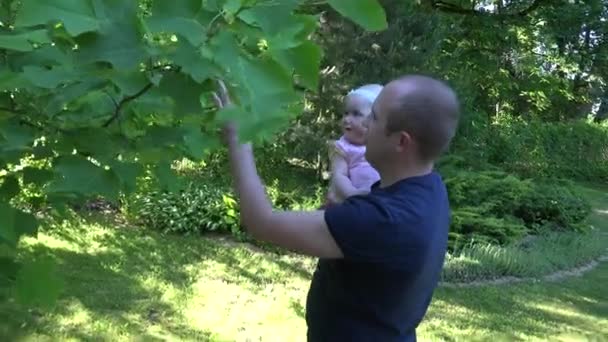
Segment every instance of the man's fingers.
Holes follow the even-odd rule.
[[[222,100],[218,95],[216,92],[212,92],[215,104],[220,108],[223,108],[224,104]]]
[[[218,80],[218,82],[220,89],[220,96],[222,101],[224,105],[226,105],[230,103],[230,99],[229,97],[228,90],[223,80]]]

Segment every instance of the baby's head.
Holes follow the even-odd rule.
[[[383,86],[376,84],[367,84],[349,92],[345,97],[344,102],[344,116],[342,122],[343,132],[344,136],[350,143],[360,145],[365,144],[365,135],[367,131],[367,122],[368,118],[371,113],[372,106],[375,100],[378,96],[383,88]]]

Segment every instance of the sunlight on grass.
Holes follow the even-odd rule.
[[[224,239],[195,236],[174,236],[128,227],[117,227],[97,221],[74,221],[70,224],[45,228],[38,239],[26,239],[20,258],[51,257],[58,261],[58,270],[67,285],[55,310],[45,313],[24,310],[12,302],[0,304],[0,341],[98,340],[109,341],[244,341],[249,340],[304,341],[306,332],[304,316],[306,295],[315,263],[314,259],[290,255],[279,255]],[[481,340],[504,341],[522,340],[531,341],[598,341],[608,329],[608,292],[604,290],[608,281],[608,263],[602,263],[598,268],[578,278],[569,278],[561,282],[529,282],[506,286],[489,286],[466,288],[439,288],[427,315],[419,328],[419,341],[474,341]],[[453,258],[465,270],[492,261],[501,267],[513,266],[502,251],[486,248],[478,251],[479,255],[460,255]],[[578,240],[565,254],[565,258],[573,257],[587,240]],[[575,240],[557,239],[551,243],[568,245]],[[534,258],[545,251],[541,250],[524,256]],[[522,255],[516,266],[527,261]],[[597,221],[605,230],[607,223]]]

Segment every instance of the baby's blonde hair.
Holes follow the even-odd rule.
[[[346,98],[355,95],[360,96],[364,98],[370,102],[372,105],[382,90],[383,86],[379,84],[366,84],[354,89],[347,93]]]

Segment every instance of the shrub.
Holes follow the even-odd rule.
[[[165,192],[148,188],[133,196],[127,209],[129,216],[149,228],[164,232],[183,233],[200,233],[209,231],[230,233],[240,238],[244,238],[243,231],[240,226],[239,211],[238,204],[230,188],[224,179],[211,178],[213,183],[197,179],[190,179],[180,192]],[[317,188],[315,193],[306,193],[299,187],[295,187],[286,189],[281,186],[278,179],[274,179],[267,189],[267,193],[275,208],[287,210],[297,210],[312,209],[318,207],[321,202],[321,188]],[[316,189],[308,183],[301,186],[310,189]]]
[[[515,176],[498,171],[471,172],[465,171],[445,177],[453,212],[453,222],[450,235],[450,245],[453,250],[471,241],[504,244],[515,241],[528,234],[539,234],[549,231],[566,230],[584,231],[583,220],[590,214],[591,208],[589,203],[566,182],[542,182],[529,179],[523,180]]]
[[[214,231],[229,232],[237,235],[240,233],[238,208],[236,201],[232,195],[226,188],[214,185],[190,183],[183,190],[176,192],[163,192],[155,190],[135,195],[132,211],[135,218],[149,228],[166,232],[191,233],[200,233],[206,231]]]
[[[502,167],[506,170],[514,172],[525,177],[540,177],[563,178],[597,181],[608,180],[608,129],[603,126],[583,121],[550,123],[544,122],[525,122],[513,119],[503,119],[490,128],[492,138],[487,140],[488,162]]]

